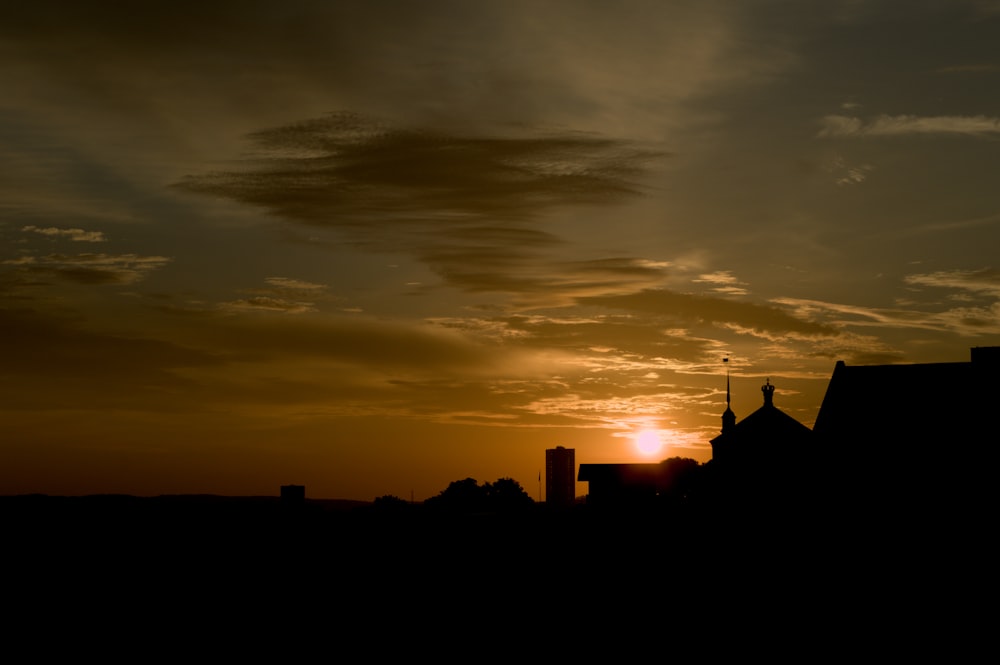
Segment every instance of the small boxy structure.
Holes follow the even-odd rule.
[[[280,497],[283,505],[299,505],[304,503],[305,495],[305,486],[301,485],[282,485],[280,489]]]

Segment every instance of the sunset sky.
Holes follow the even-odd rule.
[[[276,495],[281,484],[304,484],[309,498],[369,499],[387,494],[423,500],[462,478],[514,478],[537,500],[546,447],[575,447],[577,463],[654,461],[678,455],[707,462],[725,404],[727,355],[737,418],[758,409],[765,379],[776,385],[775,405],[811,427],[835,364],[966,361],[972,346],[1000,345],[1000,1],[576,0],[90,2],[37,0],[5,6],[0,28],[0,376],[0,492]]]

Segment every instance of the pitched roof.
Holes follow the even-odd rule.
[[[812,437],[812,430],[775,406],[772,397],[774,389],[769,382],[762,388],[765,400],[763,406],[725,430],[718,436],[711,440],[714,460],[748,456],[771,458],[797,452],[800,447],[808,443]]]
[[[811,435],[811,430],[806,426],[773,405],[769,404],[762,407],[736,423],[734,431],[740,438],[765,439],[781,439],[789,437],[793,438]]]
[[[995,493],[994,466],[983,461],[993,454],[997,433],[994,414],[997,402],[996,373],[1000,366],[1000,347],[973,347],[970,362],[959,362],[850,366],[840,360],[836,365],[813,430],[838,483],[868,512],[870,505],[888,506],[894,516],[903,509],[924,519],[934,515],[994,518]]]
[[[994,370],[1000,369],[1000,347],[984,347],[973,350],[971,362],[957,362],[850,366],[840,360],[836,365],[818,414],[814,429],[817,435],[833,442],[862,436],[870,440],[906,440],[911,444],[926,441],[973,436],[992,427],[991,411],[995,406]]]

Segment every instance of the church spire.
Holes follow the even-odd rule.
[[[736,420],[735,414],[731,409],[730,377],[729,368],[729,357],[727,356],[722,360],[726,366],[726,409],[722,416],[722,432],[724,433],[735,426]]]

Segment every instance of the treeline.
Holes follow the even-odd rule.
[[[502,477],[493,482],[480,483],[474,478],[468,477],[461,480],[454,481],[438,494],[423,501],[420,507],[425,511],[445,514],[506,513],[524,511],[532,508],[536,503],[516,480],[508,477]],[[413,509],[413,504],[393,495],[384,495],[375,499],[372,504],[372,509],[377,512],[403,512]]]

